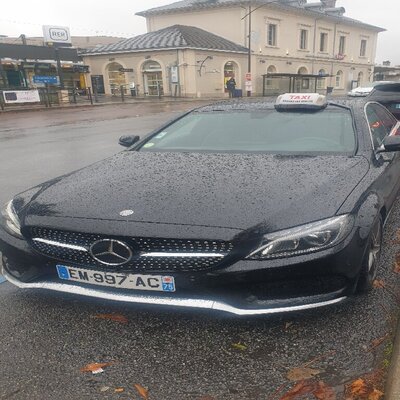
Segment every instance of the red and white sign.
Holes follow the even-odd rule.
[[[251,83],[252,79],[252,74],[250,73],[246,73],[245,77],[246,81],[250,81]]]

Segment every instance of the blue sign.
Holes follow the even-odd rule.
[[[57,76],[42,76],[37,75],[33,76],[33,83],[38,84],[59,84],[59,77]]]

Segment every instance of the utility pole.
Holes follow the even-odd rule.
[[[248,72],[249,76],[251,76],[252,66],[252,49],[251,51],[252,43],[252,9],[251,4],[250,2],[249,9],[249,14],[248,12],[249,17],[248,28],[249,26],[248,39]],[[250,91],[252,90],[248,90],[247,93],[247,97],[251,97],[252,92]]]
[[[60,58],[59,49],[57,46],[53,49],[55,50],[55,57],[57,65],[57,70],[60,82],[60,88],[63,90],[65,87],[64,83],[64,79],[62,69],[61,61]]]
[[[246,80],[246,82],[252,82],[252,75],[251,77],[252,69],[252,14],[259,9],[269,4],[272,4],[277,2],[279,0],[272,0],[265,3],[257,7],[253,8],[252,7],[252,0],[248,0],[249,5],[247,14],[241,19],[243,20],[248,17],[249,18],[248,25],[248,74],[249,80]],[[247,92],[247,97],[251,97],[253,91],[249,90]],[[282,2],[283,4],[288,3],[292,0],[283,0]],[[251,88],[251,83],[249,85]]]

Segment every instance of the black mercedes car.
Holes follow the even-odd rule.
[[[276,104],[260,101],[240,101],[224,102],[196,109],[170,122],[141,140],[135,136],[124,137],[119,141],[129,149],[108,159],[42,184],[16,196],[3,208],[0,233],[4,277],[19,287],[43,289],[126,302],[220,310],[239,315],[269,314],[310,309],[339,303],[351,295],[369,290],[376,276],[382,240],[382,231],[400,187],[400,124],[385,107],[375,102],[356,101],[328,104],[323,96],[316,94],[279,96]]]

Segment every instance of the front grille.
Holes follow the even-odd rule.
[[[139,237],[113,237],[95,234],[73,232],[37,227],[30,227],[25,234],[28,238],[30,245],[38,252],[44,255],[64,262],[76,264],[91,268],[97,268],[130,272],[143,271],[166,271],[175,272],[182,271],[186,272],[207,270],[218,266],[233,250],[232,242],[213,240],[183,239],[149,238]],[[89,249],[95,242],[104,239],[117,239],[127,244],[135,254],[129,262],[121,266],[107,266],[95,260],[91,255]],[[172,253],[184,253],[184,256],[174,257]],[[69,245],[68,249],[62,245]]]

